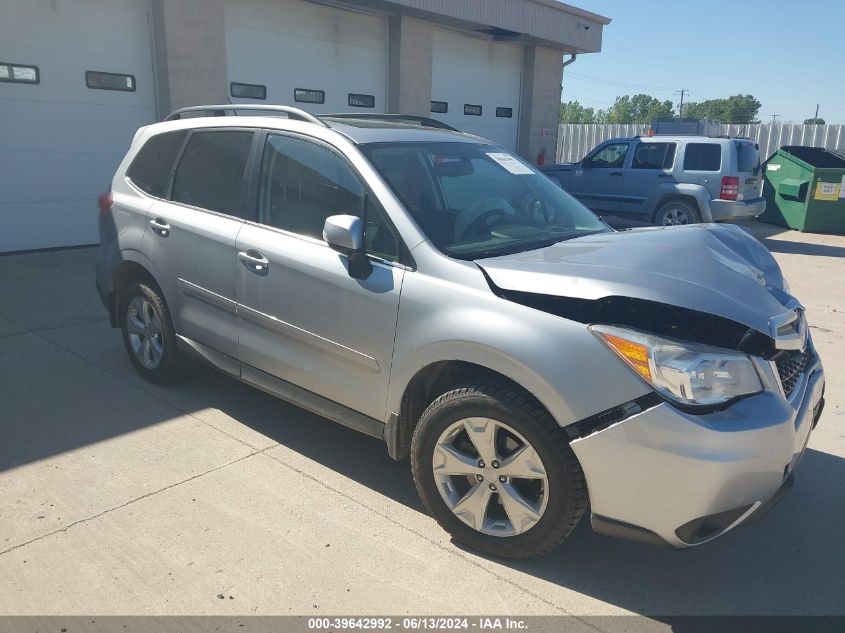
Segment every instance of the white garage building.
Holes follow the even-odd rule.
[[[161,119],[177,107],[207,103],[276,103],[296,105],[312,112],[398,112],[437,118],[455,127],[484,136],[534,161],[554,156],[564,55],[600,51],[602,30],[608,19],[553,0],[348,0],[333,2],[302,0],[4,0],[0,34],[0,253],[97,243],[96,198],[107,186],[137,127]]]

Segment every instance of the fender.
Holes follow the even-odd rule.
[[[169,304],[170,293],[168,288],[160,280],[166,278],[155,264],[143,253],[135,249],[126,248],[121,250],[119,254],[119,258],[113,269],[114,273],[109,281],[111,285],[111,291],[115,293],[114,282],[114,277],[121,263],[126,262],[131,262],[139,265],[147,271],[161,290],[165,300]]]
[[[651,207],[656,211],[662,203],[663,198],[669,195],[682,195],[691,197],[695,199],[701,214],[703,222],[712,222],[713,218],[710,206],[711,195],[707,188],[701,185],[689,183],[661,183],[655,191]]]
[[[523,387],[547,409],[560,425],[564,426],[647,393],[651,390],[594,337],[583,324],[496,297],[488,288],[475,292],[468,302],[467,287],[441,283],[431,277],[411,275],[404,282],[386,410],[385,421],[398,412],[407,386],[418,372],[433,363],[445,361],[464,361],[495,371]],[[614,385],[613,391],[604,387],[609,383]]]

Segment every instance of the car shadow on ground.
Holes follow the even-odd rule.
[[[760,240],[771,252],[788,254],[812,256],[835,257],[845,257],[845,247],[822,244],[802,243],[785,240],[764,238]]]

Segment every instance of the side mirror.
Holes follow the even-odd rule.
[[[354,279],[367,279],[372,271],[372,265],[364,250],[364,237],[363,226],[360,218],[350,215],[336,215],[326,218],[323,231],[323,238],[332,249],[348,257],[348,272]]]
[[[363,249],[363,227],[360,218],[350,215],[334,215],[326,218],[323,231],[323,238],[332,249],[339,252],[347,255],[354,251],[359,251]]]

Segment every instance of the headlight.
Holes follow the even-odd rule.
[[[673,341],[626,328],[598,325],[589,327],[595,335],[659,393],[667,398],[683,405],[718,405],[740,396],[754,394],[762,391],[762,385],[754,365],[748,356],[740,353],[696,344]]]

